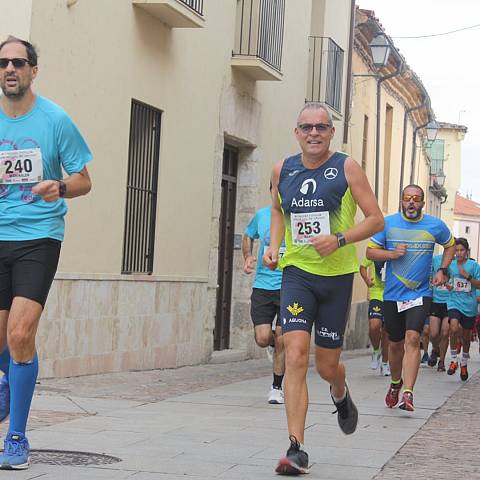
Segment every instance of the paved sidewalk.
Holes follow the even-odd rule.
[[[48,449],[89,452],[119,457],[120,462],[102,465],[83,459],[83,466],[49,465],[35,462],[27,472],[0,472],[0,478],[31,479],[130,479],[134,480],[175,479],[277,479],[273,471],[279,457],[284,454],[288,445],[284,407],[266,404],[266,397],[271,381],[271,367],[265,359],[244,362],[183,368],[172,370],[105,375],[42,381],[37,390],[28,435],[33,449]],[[337,425],[327,387],[311,369],[309,373],[310,405],[307,421],[306,446],[312,465],[310,479],[336,480],[391,479],[396,479],[400,470],[408,474],[405,478],[445,478],[419,466],[426,440],[435,432],[440,474],[459,470],[456,460],[467,461],[472,467],[462,478],[477,479],[476,436],[464,436],[461,429],[470,425],[480,389],[480,378],[476,376],[463,385],[458,375],[451,377],[428,368],[422,368],[415,394],[416,411],[411,414],[384,406],[383,401],[389,379],[369,370],[370,357],[364,352],[345,353],[350,388],[361,413],[358,431],[352,436],[343,435]],[[443,457],[442,440],[448,441],[447,448],[453,450],[459,439],[469,455]],[[471,350],[476,353],[470,363],[471,377],[479,370],[478,344],[474,343]],[[465,400],[466,415],[454,416],[455,408]],[[454,394],[452,401],[445,404],[447,416],[444,421],[442,405]],[[448,429],[453,417],[462,424]]]

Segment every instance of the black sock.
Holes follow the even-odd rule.
[[[274,372],[273,377],[273,388],[280,389],[282,388],[282,383],[284,375],[276,375]]]

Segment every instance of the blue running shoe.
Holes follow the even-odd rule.
[[[420,366],[423,367],[427,366],[428,365],[429,357],[428,352],[424,351],[422,358],[421,356],[421,361]]]
[[[9,415],[10,411],[10,392],[8,380],[7,381],[4,375],[0,380],[0,423],[4,421]]]
[[[21,470],[29,468],[29,457],[30,447],[27,439],[23,433],[13,432],[9,432],[4,442],[4,451],[0,456],[0,469],[13,470]]]

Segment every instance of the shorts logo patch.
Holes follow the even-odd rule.
[[[339,337],[338,332],[333,332],[328,331],[328,329],[324,327],[323,327],[319,329],[321,330],[316,330],[317,335],[321,337],[324,337],[329,338],[334,341],[339,340],[340,340],[340,335]]]
[[[305,319],[296,317],[292,317],[287,320],[288,319],[284,318],[283,319],[284,326],[287,322],[290,323],[298,323],[307,324],[307,322]]]
[[[377,313],[381,311],[381,308],[377,306],[374,306],[372,309],[373,311]]]
[[[287,309],[292,315],[296,316],[305,310],[304,309],[304,308],[300,306],[299,305],[298,303],[294,302],[293,304],[293,308],[290,304],[287,308]]]

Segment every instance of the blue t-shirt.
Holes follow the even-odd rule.
[[[453,284],[453,289],[450,293],[447,303],[448,310],[453,309],[458,310],[467,317],[473,317],[477,315],[477,289],[459,273],[457,260],[453,260],[449,268]],[[463,265],[464,270],[474,278],[480,281],[480,266],[474,260],[468,259]]]
[[[0,109],[0,151],[29,150],[41,153],[41,162],[43,166],[43,180],[63,178],[62,167],[68,175],[80,172],[92,158],[89,148],[75,125],[63,109],[51,101],[38,95],[33,109],[21,117],[13,118],[7,117]],[[64,234],[64,217],[68,208],[63,198],[53,202],[46,202],[31,190],[36,183],[0,184],[0,240],[17,241],[49,238],[63,240]]]
[[[402,214],[399,213],[385,217],[385,229],[371,237],[368,247],[379,248],[394,251],[397,244],[404,244],[408,247],[405,255],[395,260],[386,262],[386,278],[384,294],[384,300],[391,301],[399,301],[412,300],[422,296],[432,297],[432,290],[430,284],[431,265],[434,247],[437,242],[447,248],[455,243],[449,229],[443,221],[430,215],[423,215],[418,221],[409,221]]]
[[[253,284],[253,288],[258,288],[268,290],[278,290],[281,288],[282,274],[281,270],[271,270],[263,265],[262,258],[267,247],[270,246],[270,233],[271,211],[271,206],[258,210],[246,228],[245,235],[253,239],[260,239],[260,245],[256,265],[256,276]]]
[[[433,286],[432,291],[433,289],[433,302],[438,303],[447,303],[450,293],[449,289],[444,285],[439,287]],[[432,279],[440,267],[443,255],[437,255],[432,258]],[[448,282],[450,285],[452,280],[451,275]]]

